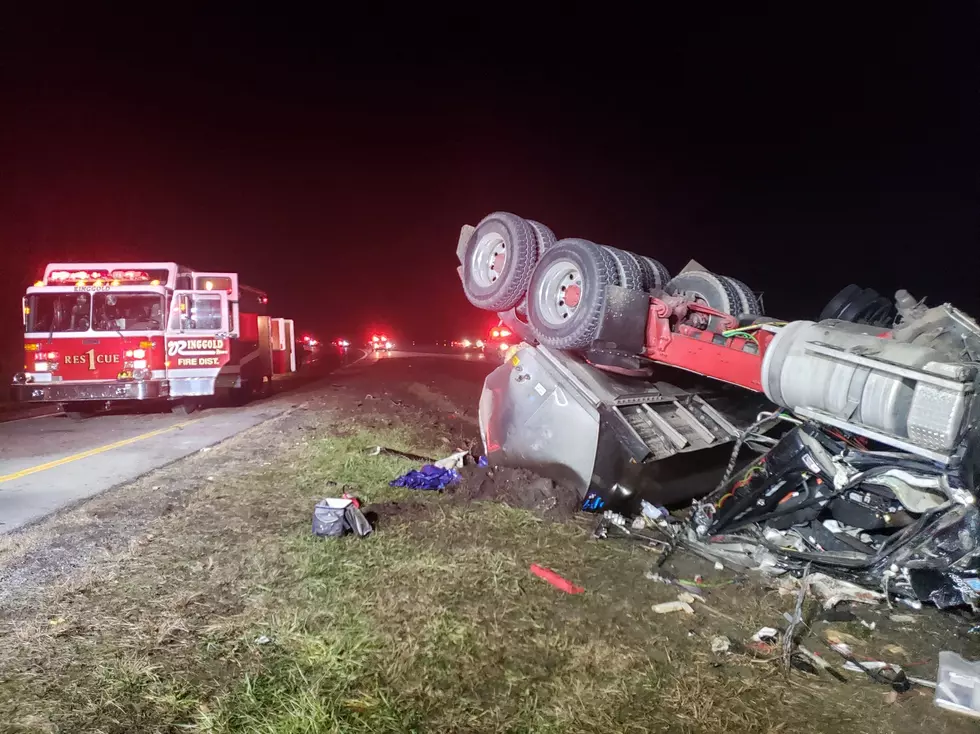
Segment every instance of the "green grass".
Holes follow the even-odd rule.
[[[721,629],[714,618],[655,615],[650,605],[675,597],[677,591],[642,579],[652,557],[629,546],[591,541],[584,526],[542,523],[528,513],[494,504],[466,505],[441,496],[390,488],[386,482],[414,465],[396,457],[364,455],[365,447],[384,445],[427,454],[446,453],[403,429],[390,429],[367,418],[292,446],[267,444],[265,451],[282,451],[277,467],[248,471],[219,487],[204,485],[186,509],[164,520],[130,552],[108,560],[99,574],[54,594],[39,617],[8,625],[0,657],[0,731],[182,732],[296,734],[319,732],[830,732],[917,731],[926,719],[941,718],[944,731],[968,731],[971,722],[934,711],[926,698],[913,694],[900,704],[887,704],[881,690],[859,681],[849,685],[785,675],[775,666],[738,654],[721,660],[707,651],[710,637]],[[380,530],[366,539],[321,540],[309,536],[311,505],[321,496],[338,493],[349,484],[368,502],[425,503],[402,516],[382,516]],[[549,566],[587,588],[585,595],[564,595],[528,573],[531,562]],[[746,631],[773,619],[769,601],[745,598],[738,604]]]

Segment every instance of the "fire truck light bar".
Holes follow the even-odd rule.
[[[132,283],[144,283],[151,282],[151,277],[146,271],[126,270],[100,271],[73,271],[62,270],[51,272],[48,279],[49,284],[66,284],[72,282],[79,284],[105,280],[117,284],[125,282]],[[154,280],[151,284],[158,285],[160,281]]]

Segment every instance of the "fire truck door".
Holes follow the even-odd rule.
[[[225,378],[223,371],[230,360],[232,336],[229,331],[228,296],[224,290],[176,290],[170,304],[166,335],[167,351],[167,376],[170,383],[170,393],[171,397],[206,395],[214,394],[216,382]]]

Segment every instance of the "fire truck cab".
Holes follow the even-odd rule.
[[[59,403],[71,417],[81,417],[118,401],[157,400],[169,402],[176,412],[187,412],[202,396],[229,395],[241,399],[269,390],[274,371],[273,335],[292,330],[292,322],[267,316],[268,297],[261,291],[240,284],[236,273],[195,271],[171,262],[135,263],[53,263],[46,266],[43,278],[28,289],[24,299],[25,355],[24,370],[14,376],[14,397],[25,403]],[[294,367],[295,360],[280,360],[276,362]]]

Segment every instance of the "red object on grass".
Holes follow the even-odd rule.
[[[535,564],[531,564],[530,571],[535,575],[544,580],[556,588],[570,594],[578,594],[584,592],[584,588],[575,585],[553,571]]]

